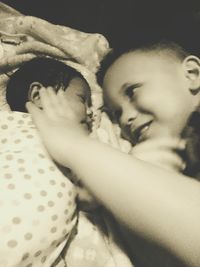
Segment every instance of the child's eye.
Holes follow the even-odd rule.
[[[117,123],[115,122],[119,123],[119,120],[122,114],[122,111],[119,109],[112,112],[112,118],[113,122],[114,122]]]
[[[138,83],[139,84],[134,84],[127,87],[125,91],[125,95],[132,99],[134,96],[136,92],[136,88],[137,89],[142,85]]]

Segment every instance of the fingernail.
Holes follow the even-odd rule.
[[[181,139],[178,144],[178,147],[181,149],[185,149],[186,147],[186,140],[182,139]]]
[[[46,91],[47,90],[43,87],[42,86],[39,92],[42,93]]]
[[[64,93],[64,90],[63,89],[59,89],[57,93],[61,95],[65,94]]]
[[[29,107],[31,104],[31,102],[29,101],[27,102],[26,103],[26,107]]]
[[[182,167],[181,165],[183,171],[184,169],[185,171],[186,165],[186,163],[182,163]]]

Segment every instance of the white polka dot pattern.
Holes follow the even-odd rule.
[[[4,111],[0,113],[0,129],[1,133],[0,140],[0,168],[1,172],[0,193],[0,266],[5,267],[17,266],[24,267],[31,267],[50,266],[55,261],[66,244],[71,231],[76,224],[77,218],[75,200],[76,194],[73,185],[58,169],[49,157],[41,142],[36,130],[32,122],[29,114],[17,112],[8,112]]]

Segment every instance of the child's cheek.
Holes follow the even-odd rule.
[[[140,92],[136,97],[136,101],[138,108],[144,111],[147,111],[148,113],[153,109],[157,106],[155,106],[156,104],[155,97],[151,95],[146,94],[142,92]]]

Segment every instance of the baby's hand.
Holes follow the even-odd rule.
[[[133,148],[131,154],[140,159],[158,166],[168,169],[181,172],[185,169],[185,163],[181,155],[182,155],[185,149],[185,142],[186,141],[175,138],[157,138],[149,140],[140,143],[134,147]]]

